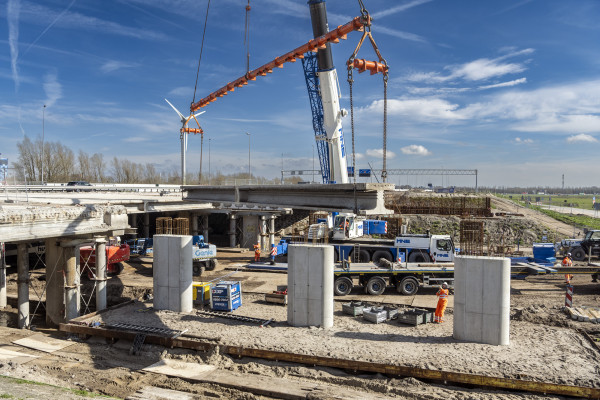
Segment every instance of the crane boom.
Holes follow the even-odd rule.
[[[206,106],[220,97],[224,96],[238,88],[248,84],[248,81],[256,80],[257,76],[266,76],[267,73],[272,73],[274,68],[283,68],[283,64],[287,62],[295,62],[298,58],[302,59],[307,52],[315,52],[326,47],[328,43],[338,43],[340,39],[346,39],[348,33],[363,30],[364,26],[370,26],[371,21],[369,15],[357,17],[344,25],[340,26],[324,35],[320,36],[293,50],[281,56],[276,58],[268,63],[249,72],[208,95],[190,106],[190,111],[193,113],[199,109]]]

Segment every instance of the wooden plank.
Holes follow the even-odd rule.
[[[200,397],[193,394],[189,393],[156,387],[148,386],[138,390],[136,393],[127,397],[126,400],[193,400],[200,399]]]
[[[65,348],[74,344],[74,342],[70,342],[65,340],[53,338],[52,337],[40,334],[36,334],[31,336],[13,341],[12,343],[25,347],[44,352],[51,353]]]

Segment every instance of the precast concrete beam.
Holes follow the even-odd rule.
[[[297,208],[316,208],[335,211],[344,210],[353,211],[356,205],[360,214],[388,214],[394,211],[385,208],[384,199],[384,191],[394,191],[395,186],[391,184],[359,183],[355,184],[338,184],[324,185],[318,184],[296,185],[264,185],[232,186],[184,186],[184,201],[205,201],[243,203],[266,205],[274,205],[280,207],[290,206]]]

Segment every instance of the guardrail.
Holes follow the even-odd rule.
[[[4,191],[4,190],[12,192],[137,192],[148,193],[152,192],[161,193],[177,193],[181,192],[181,186],[177,185],[162,185],[140,184],[134,185],[112,184],[94,184],[91,186],[72,186],[52,184],[50,185],[0,185],[0,192]]]

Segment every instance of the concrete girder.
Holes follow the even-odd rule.
[[[352,184],[344,184],[322,185],[318,184],[296,185],[215,186],[184,186],[184,201],[204,201],[242,203],[250,209],[253,205],[269,205],[278,207],[309,208],[316,208],[323,210],[339,211],[344,210],[351,211],[355,209],[355,204],[359,214],[389,214],[394,212],[384,207],[384,192],[394,190],[394,184],[358,183],[356,187]]]

